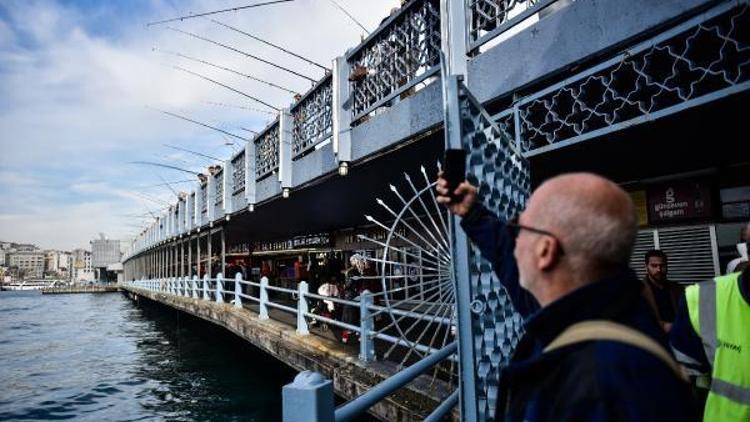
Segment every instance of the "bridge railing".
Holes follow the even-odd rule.
[[[383,294],[364,291],[352,301],[332,296],[310,293],[308,283],[302,280],[295,289],[270,285],[268,277],[262,277],[259,282],[242,279],[240,274],[233,278],[225,279],[220,273],[214,278],[185,277],[132,281],[125,284],[130,286],[169,295],[219,303],[226,303],[238,308],[258,306],[259,319],[266,320],[272,318],[271,309],[295,316],[296,333],[309,336],[311,321],[350,331],[360,337],[359,360],[364,363],[376,360],[374,339],[393,344],[411,345],[405,340],[375,329],[375,317],[388,312],[395,312],[399,316],[446,324],[451,321],[412,312],[395,310],[373,304],[377,297]],[[429,370],[447,360],[455,362],[457,346],[454,341],[439,349],[426,346],[418,347],[425,357],[411,364],[357,398],[334,409],[334,401],[331,381],[323,380],[307,371],[298,375],[294,382],[284,388],[285,420],[312,421],[325,420],[335,413],[335,421],[347,421],[365,412],[375,404]],[[356,308],[359,313],[359,323],[355,325],[341,321],[332,316],[326,316],[312,312],[311,303]],[[330,402],[329,415],[319,417],[297,405],[311,395],[318,402]],[[458,399],[457,388],[436,408],[426,420],[439,420],[453,409]],[[283,318],[273,318],[283,322],[289,322]]]
[[[484,44],[520,25],[538,13],[551,12],[548,7],[556,3],[562,5],[570,0],[505,0],[501,1],[493,0],[465,0],[467,20],[468,46],[469,51],[476,50]]]
[[[448,318],[428,314],[388,308],[375,303],[385,292],[371,293],[367,289],[351,300],[338,297],[311,293],[307,282],[303,281],[294,289],[271,285],[267,277],[262,277],[259,282],[243,280],[239,274],[234,278],[226,279],[219,273],[215,278],[199,277],[170,278],[153,280],[139,280],[126,283],[131,286],[172,295],[231,304],[239,308],[248,305],[252,311],[257,304],[257,311],[261,320],[272,318],[271,310],[276,310],[295,317],[294,324],[297,334],[309,336],[311,325],[318,324],[338,329],[350,331],[352,336],[359,336],[359,359],[364,362],[376,361],[375,339],[393,345],[413,348],[422,354],[434,354],[442,349],[422,344],[414,344],[413,340],[407,340],[388,330],[389,324],[376,328],[376,321],[385,315],[393,315],[399,318],[409,318],[413,320],[452,327],[453,322]],[[338,307],[341,314],[346,308],[358,317],[355,322],[344,322],[331,313],[314,311],[329,306],[333,308]],[[291,320],[280,317],[274,318],[287,323]]]
[[[332,138],[333,134],[333,87],[332,74],[329,73],[291,107],[290,111],[293,120],[292,127],[292,159],[297,159],[314,149],[320,143]]]
[[[382,106],[386,106],[398,96],[406,93],[417,84],[439,72],[439,53],[441,48],[440,5],[438,0],[411,0],[396,13],[387,19],[359,45],[347,54],[347,62],[354,75],[361,72],[358,76],[351,78],[352,121],[355,122]]]

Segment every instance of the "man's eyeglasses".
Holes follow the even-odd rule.
[[[530,226],[522,225],[518,223],[518,216],[516,216],[507,221],[506,224],[507,229],[511,238],[515,240],[520,234],[521,230],[526,230],[534,233],[551,237],[557,241],[561,254],[563,253],[562,243],[558,237],[552,233],[546,230],[535,228]]]

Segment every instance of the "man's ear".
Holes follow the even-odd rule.
[[[535,248],[535,252],[537,256],[537,269],[541,271],[548,271],[555,267],[559,261],[560,251],[560,246],[556,239],[549,236],[542,236],[537,243]]]

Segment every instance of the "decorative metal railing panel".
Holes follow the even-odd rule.
[[[351,277],[358,283],[376,282],[380,285],[369,289],[378,291],[377,300],[382,303],[383,312],[391,321],[384,324],[375,332],[388,335],[399,340],[385,347],[382,358],[399,362],[399,368],[410,366],[416,361],[436,352],[455,340],[456,326],[455,294],[447,209],[439,205],[435,196],[435,186],[439,167],[432,165],[427,167],[421,166],[419,172],[404,172],[400,182],[389,185],[392,194],[374,201],[378,208],[384,211],[387,218],[383,220],[367,215],[366,220],[384,230],[386,234],[385,239],[381,240],[359,234],[359,239],[370,243],[373,250],[381,250],[373,256],[362,256],[363,275]],[[452,384],[457,377],[458,367],[456,358],[452,357],[434,367],[432,376]]]
[[[416,84],[439,71],[439,53],[441,48],[440,15],[439,0],[426,0],[424,1],[411,1],[385,23],[357,48],[348,55],[348,62],[354,72],[360,66],[366,70],[367,74],[352,83],[352,113],[355,121],[382,106],[387,105],[395,97],[409,90]]]
[[[518,102],[514,108],[522,146],[527,156],[542,153],[572,143],[622,129],[635,124],[665,116],[739,92],[750,89],[750,33],[746,30],[750,25],[750,6],[725,3],[603,63]]]
[[[259,135],[254,141],[256,150],[255,154],[256,162],[256,180],[260,180],[271,174],[279,168],[279,123],[278,118],[274,123]]]
[[[479,188],[479,199],[487,209],[506,220],[517,214],[524,208],[530,192],[530,175],[528,163],[522,156],[510,135],[497,125],[462,84],[459,99],[463,148],[468,151],[467,180]],[[511,301],[490,263],[482,257],[480,251],[472,245],[469,261],[472,301],[478,305],[472,314],[472,331],[474,338],[476,365],[477,396],[479,403],[479,420],[484,420],[494,414],[501,368],[506,366],[517,343],[523,333],[521,316],[514,311]]]
[[[469,50],[473,50],[523,21],[558,0],[466,0],[467,16],[469,23]]]
[[[232,159],[231,163],[232,191],[233,195],[245,190],[245,175],[246,171],[245,164],[245,154],[243,150],[239,155]]]
[[[319,144],[332,136],[332,78],[330,74],[325,77],[298,102],[291,110],[293,122],[292,134],[293,140],[293,159],[298,158],[312,149]]]
[[[207,213],[208,207],[208,201],[207,184],[203,184],[200,189],[201,213],[203,214]]]
[[[195,192],[191,192],[188,198],[187,205],[188,227],[190,229],[194,228],[195,212],[195,201],[197,200]]]
[[[224,177],[224,169],[218,172],[214,175],[215,191],[215,195],[214,202],[217,207],[223,206],[224,198],[224,185],[223,181]]]

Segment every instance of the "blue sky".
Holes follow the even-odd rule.
[[[286,93],[225,72],[158,52],[168,49],[223,65],[305,92],[310,83],[233,53],[158,26],[145,28],[147,22],[194,13],[250,4],[255,1],[202,0],[62,1],[0,1],[0,240],[35,243],[44,248],[70,249],[84,246],[100,232],[124,240],[148,222],[135,215],[158,211],[160,204],[142,199],[141,192],[172,203],[174,195],[165,187],[148,187],[164,180],[185,180],[185,173],[129,164],[133,161],[153,161],[198,170],[210,163],[199,158],[163,146],[168,143],[226,159],[240,145],[230,145],[221,135],[153,111],[150,106],[179,113],[244,136],[241,126],[259,130],[271,120],[269,115],[232,107],[220,107],[210,103],[257,107],[241,96],[170,68],[178,64],[280,106],[288,105],[292,98]],[[293,2],[216,16],[222,20],[326,64],[358,42],[363,32],[326,0],[297,0]],[[282,64],[319,79],[322,71],[199,18],[174,24],[181,29],[198,33]],[[399,0],[338,0],[369,28],[374,28]],[[185,183],[174,186],[186,191],[194,185]]]

